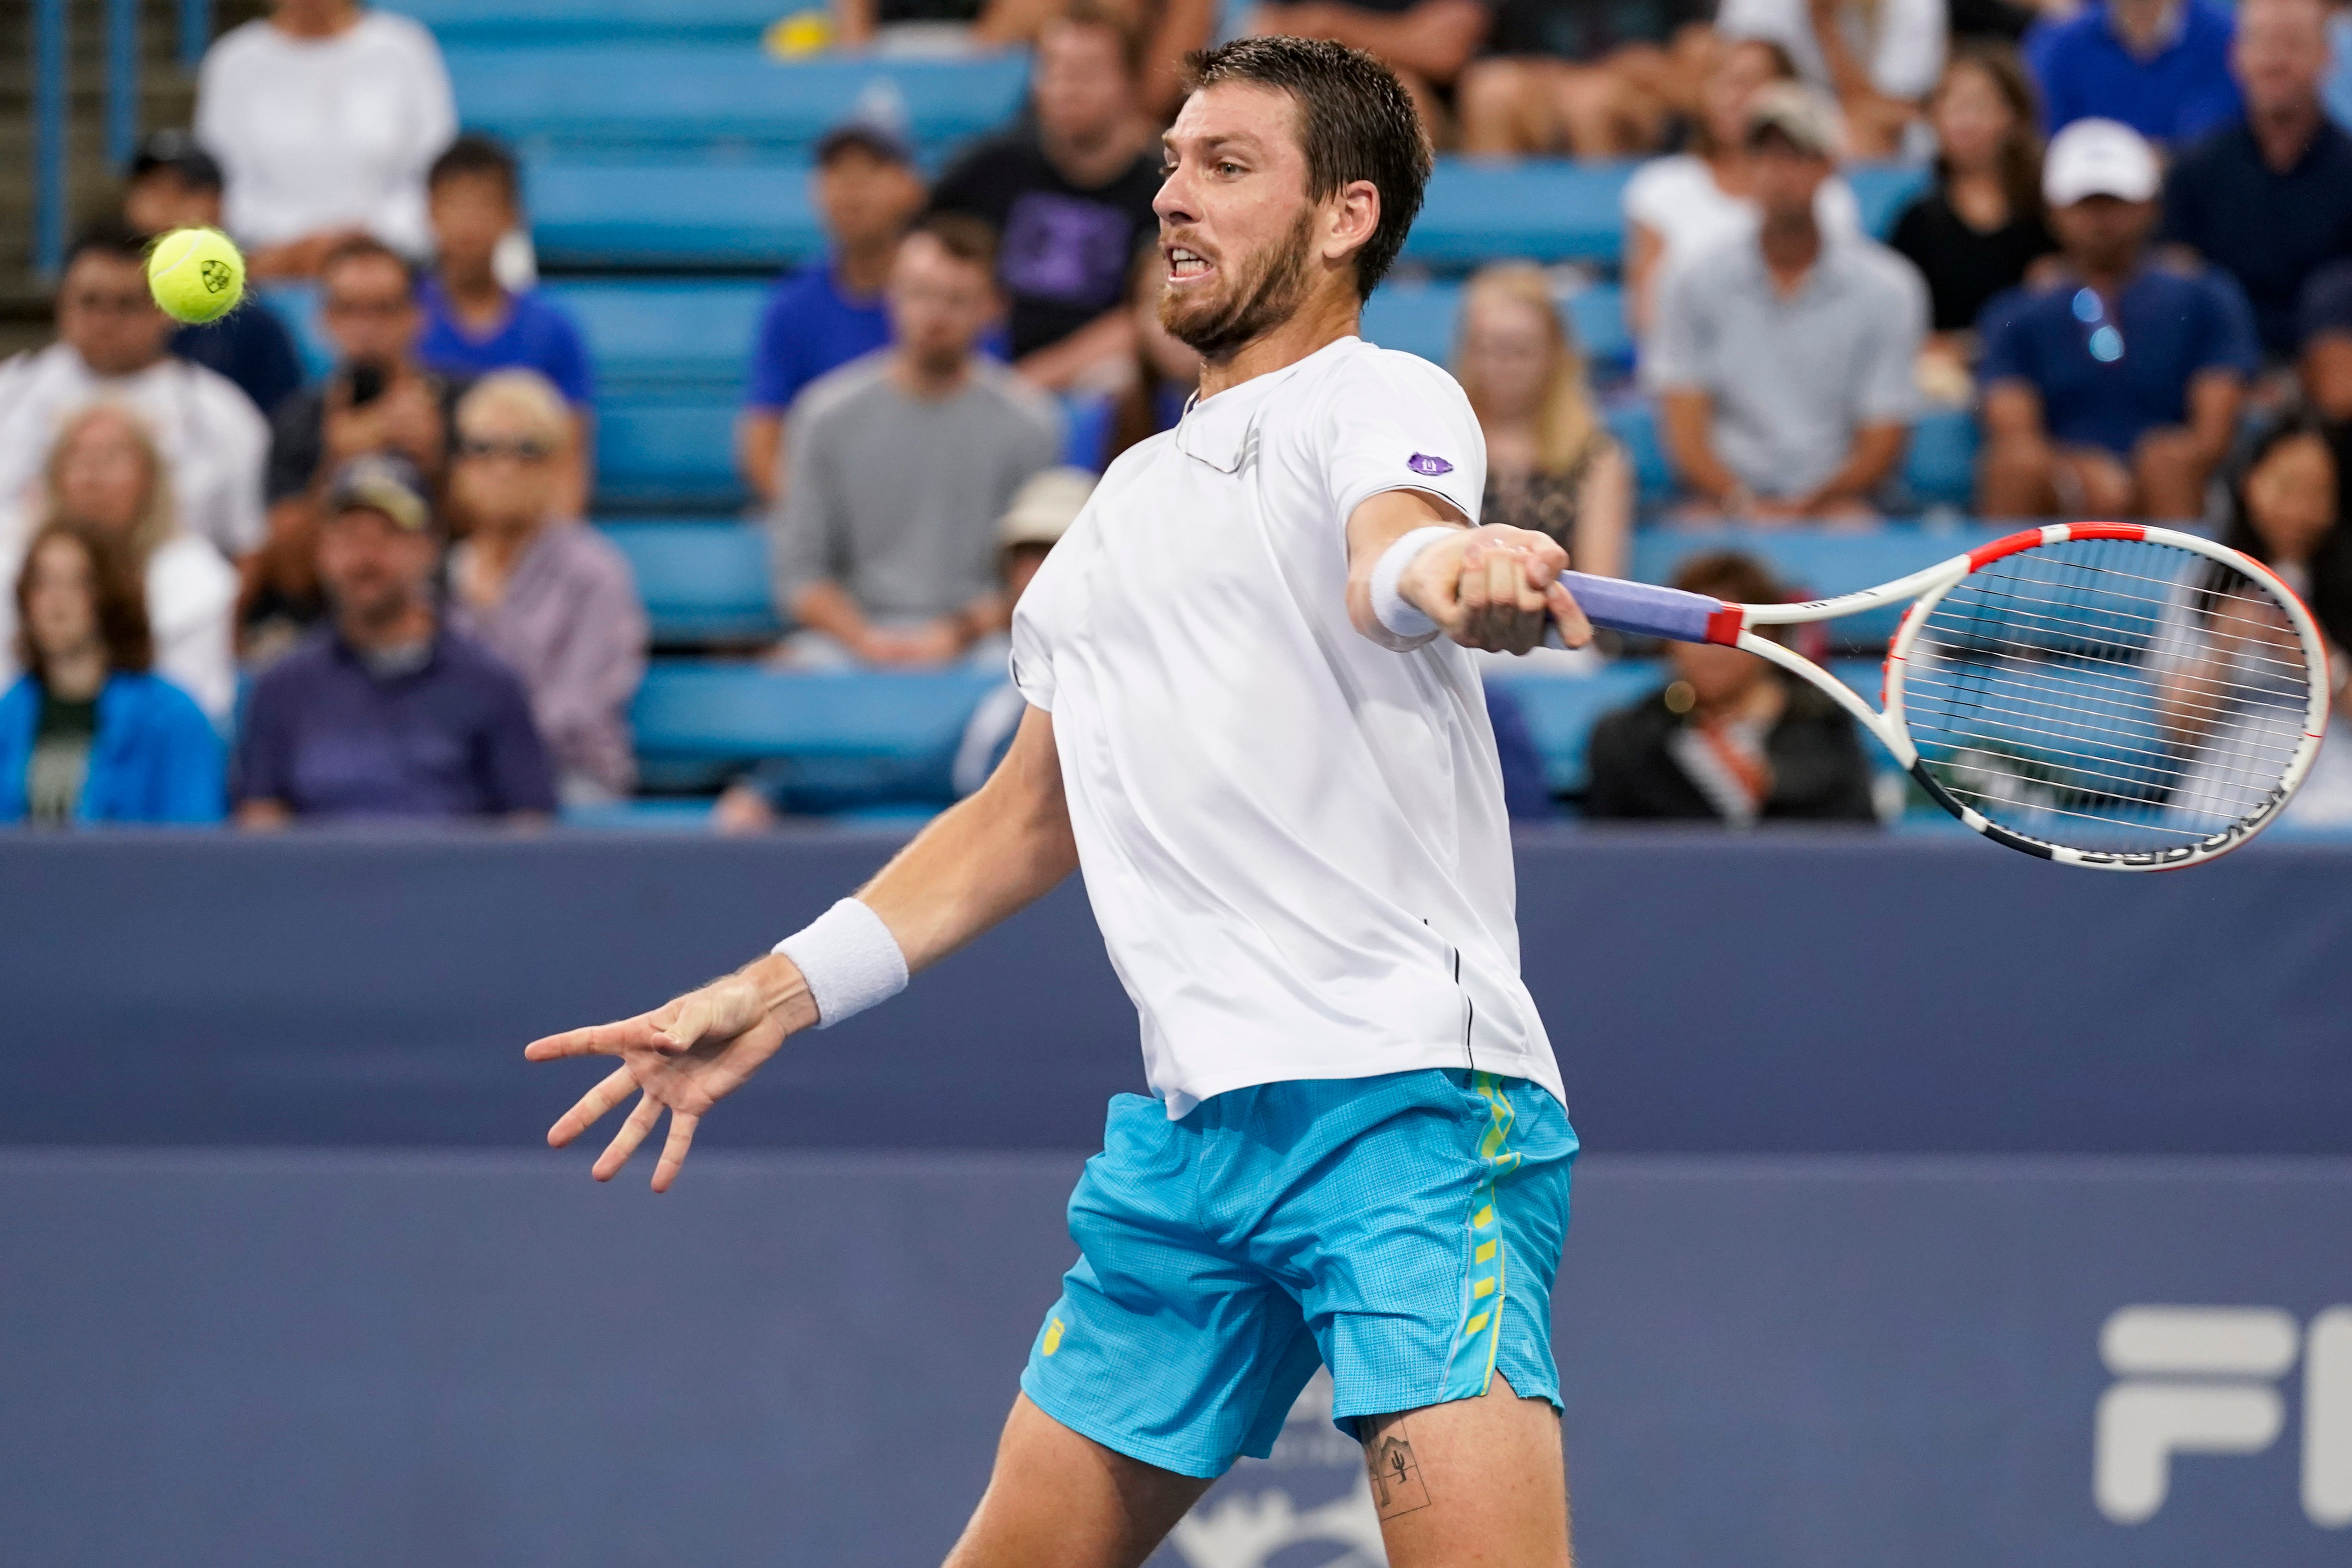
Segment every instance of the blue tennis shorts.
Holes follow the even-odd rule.
[[[1193,1477],[1218,1477],[1241,1455],[1267,1457],[1293,1403],[1320,1361],[1333,1372],[1335,1425],[1354,1438],[1355,1419],[1480,1395],[1498,1370],[1519,1395],[1560,1401],[1549,1339],[1549,1297],[1570,1215],[1570,1170],[1579,1142],[1559,1102],[1530,1081],[1457,1069],[1427,1069],[1363,1079],[1277,1082],[1217,1094],[1175,1122],[1155,1099],[1126,1094],[1110,1101],[1104,1152],[1090,1160],[1068,1206],[1069,1229],[1082,1254],[1040,1330],[1021,1383],[1030,1400],[1066,1426],[1144,1462]]]

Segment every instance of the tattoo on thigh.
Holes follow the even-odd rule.
[[[1360,1426],[1378,1517],[1384,1520],[1428,1507],[1431,1500],[1402,1415],[1360,1418]]]

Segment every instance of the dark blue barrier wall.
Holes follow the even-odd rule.
[[[1580,1130],[1596,1151],[2352,1153],[2352,849],[2263,844],[2210,868],[2151,878],[2063,871],[1977,841],[1559,836],[1520,847],[1525,967],[1558,1045]],[[519,1047],[536,1033],[639,1010],[761,950],[851,887],[891,849],[890,838],[288,837],[134,837],[0,840],[0,1000],[6,1004],[0,1142],[528,1146],[593,1075],[585,1064],[527,1068]],[[1075,884],[941,966],[891,1005],[793,1047],[706,1125],[704,1147],[1091,1148],[1108,1096],[1140,1087],[1134,1021]]]
[[[1060,1213],[1077,1163],[1071,1155],[700,1155],[673,1194],[592,1185],[571,1159],[517,1154],[19,1150],[0,1154],[0,1558],[33,1568],[415,1568],[432,1565],[918,1568],[939,1560],[977,1495],[1020,1364],[1070,1254]],[[2305,1458],[2352,1440],[2352,1344],[2324,1365],[2314,1321],[2352,1294],[2352,1161],[1687,1160],[1601,1155],[1581,1168],[1557,1323],[1581,1558],[1587,1568],[2311,1568],[2345,1563],[2352,1532],[2315,1523],[2301,1495]],[[2220,1384],[2276,1405],[2277,1430],[2249,1453],[2174,1455],[2162,1503],[2140,1523],[2117,1523],[2095,1500],[2099,1410],[2119,1379],[2102,1361],[2101,1331],[2120,1309],[2178,1302],[2269,1313],[2284,1359]],[[1266,1465],[1238,1468],[1156,1563],[1168,1568],[1307,1568],[1363,1536],[1355,1455],[1307,1405]]]

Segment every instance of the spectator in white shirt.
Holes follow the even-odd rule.
[[[239,584],[236,571],[210,542],[180,526],[170,478],[152,434],[136,412],[119,404],[100,402],[66,419],[45,467],[38,518],[81,527],[113,544],[142,583],[156,671],[189,693],[216,726],[226,729],[234,707],[236,676],[232,640]],[[8,650],[14,647],[14,604],[0,599],[0,670],[13,679]],[[0,546],[0,578],[15,578],[25,541],[13,537]]]
[[[1670,263],[1754,230],[1758,211],[1750,185],[1751,163],[1745,141],[1748,111],[1757,93],[1773,82],[1796,80],[1797,70],[1782,46],[1760,39],[1725,40],[1718,36],[1701,90],[1700,112],[1693,127],[1693,151],[1651,160],[1635,172],[1622,196],[1627,235],[1625,270],[1627,319],[1645,343],[1654,314],[1657,286]],[[1859,208],[1850,186],[1834,175],[1822,185],[1815,216],[1825,234],[1859,233]]]
[[[425,177],[431,162],[456,134],[456,115],[447,71],[430,32],[408,17],[362,8],[353,0],[275,0],[270,16],[231,29],[207,52],[199,79],[194,132],[226,172],[226,228],[247,247],[255,277],[310,277],[332,246],[358,232],[367,232],[415,259],[430,254]]]
[[[215,372],[168,354],[173,324],[154,304],[145,280],[142,239],[117,222],[96,226],[79,238],[70,252],[57,297],[58,342],[0,362],[0,540],[17,546],[27,536],[40,476],[66,418],[96,402],[119,402],[142,415],[164,458],[184,525],[235,559],[257,546],[263,534],[262,473],[268,443],[268,426],[243,392]]]

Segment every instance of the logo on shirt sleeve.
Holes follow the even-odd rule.
[[[1454,470],[1454,465],[1443,458],[1416,452],[1408,458],[1406,466],[1412,471],[1422,476],[1433,478],[1448,474]]]

